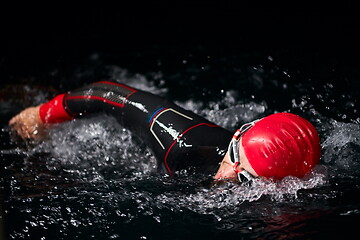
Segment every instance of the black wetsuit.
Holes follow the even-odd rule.
[[[168,173],[173,173],[178,170],[183,169],[192,169],[198,172],[216,172],[217,169],[227,150],[227,147],[232,137],[232,133],[181,107],[160,97],[147,92],[141,91],[122,84],[106,81],[92,84],[76,90],[72,91],[65,95],[63,102],[64,107],[68,114],[74,117],[100,112],[104,112],[113,116],[125,127],[129,128],[136,135],[147,142],[150,146],[158,160],[159,168]]]

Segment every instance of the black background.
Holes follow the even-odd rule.
[[[283,50],[296,51],[320,52],[325,60],[329,56],[346,64],[356,64],[358,60],[359,31],[360,21],[353,1],[343,1],[335,3],[307,3],[302,1],[287,3],[265,3],[257,1],[171,1],[167,2],[157,1],[122,1],[118,5],[96,4],[88,4],[79,5],[59,3],[26,5],[20,3],[1,7],[1,31],[2,47],[0,65],[3,81],[44,71],[56,65],[66,64],[66,61],[75,61],[96,51],[117,55],[120,64],[133,64],[135,54],[142,54],[143,64],[151,69],[153,63],[146,60],[146,53],[161,55],[170,51],[180,55],[195,46],[206,46],[209,51],[226,51],[237,54],[259,51],[279,52]]]

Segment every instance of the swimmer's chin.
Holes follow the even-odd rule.
[[[213,187],[223,185],[227,183],[239,183],[236,178],[226,177],[213,177],[213,182],[212,180],[211,187]]]

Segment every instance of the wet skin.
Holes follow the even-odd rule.
[[[237,182],[237,176],[233,168],[233,164],[231,162],[229,158],[229,152],[227,152],[221,163],[219,168],[214,178],[217,180],[227,179],[232,181]],[[237,167],[237,170],[245,170],[255,177],[258,177],[258,175],[254,170],[250,164],[247,157],[246,157],[242,143],[242,139],[240,139],[239,148],[240,163]]]

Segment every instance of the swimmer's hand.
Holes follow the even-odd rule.
[[[22,139],[27,140],[40,140],[44,138],[45,136],[45,126],[42,122],[40,117],[39,110],[40,106],[34,106],[36,107],[31,107],[27,108],[15,116],[9,121],[9,125],[13,131],[17,133]]]

